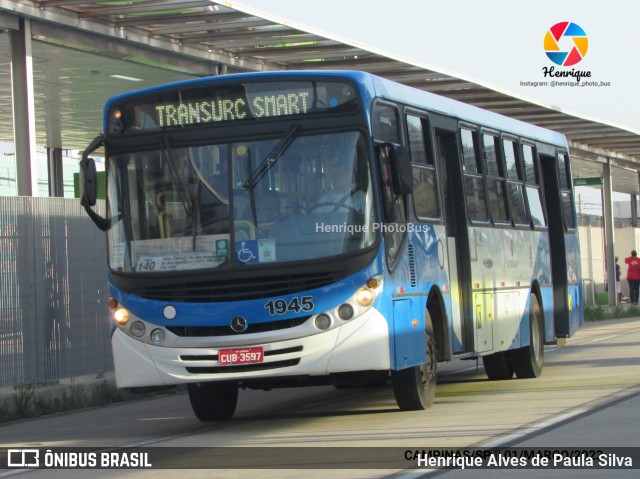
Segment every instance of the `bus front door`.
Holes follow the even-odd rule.
[[[452,328],[456,338],[453,342],[453,353],[458,355],[473,351],[474,340],[473,317],[471,298],[471,275],[469,241],[468,229],[464,205],[462,173],[459,158],[457,136],[456,132],[435,129],[436,150],[441,190],[443,194],[449,268],[449,277],[452,313]]]
[[[553,289],[554,322],[555,336],[559,337],[570,337],[568,302],[567,254],[565,246],[565,232],[562,211],[563,213],[556,161],[552,155],[539,154],[548,220],[548,225],[551,261],[551,270]],[[551,332],[547,331],[547,341],[554,336]]]

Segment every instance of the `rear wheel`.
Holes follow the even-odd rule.
[[[403,370],[395,371],[391,371],[391,378],[396,401],[401,410],[423,410],[429,408],[434,402],[437,378],[437,364],[436,345],[432,329],[427,327],[426,338],[426,356],[427,362],[423,365],[411,367]],[[430,315],[427,312],[427,324],[431,325]]]
[[[485,371],[489,379],[494,380],[504,380],[513,378],[514,371],[509,357],[507,352],[499,352],[482,357]]]
[[[192,408],[196,416],[199,420],[204,422],[215,421],[224,421],[229,420],[234,416],[238,398],[238,384],[235,382],[205,382],[203,383],[194,383],[188,384],[188,393]]]
[[[529,316],[530,342],[528,346],[511,351],[510,356],[512,366],[515,373],[518,378],[532,378],[539,377],[542,371],[544,363],[544,322],[542,312],[539,301],[536,295],[532,294],[530,299]]]

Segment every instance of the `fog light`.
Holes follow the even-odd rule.
[[[128,322],[129,318],[129,312],[124,308],[119,308],[113,312],[113,318],[115,322],[119,325],[124,325]]]
[[[138,338],[144,335],[146,329],[144,324],[140,321],[135,321],[130,327],[130,332],[134,337],[138,337]]]
[[[374,299],[374,294],[370,289],[362,288],[356,292],[355,298],[358,303],[362,306],[367,306],[371,305]]]
[[[150,338],[153,343],[158,344],[163,343],[166,337],[164,330],[162,329],[157,328],[152,331],[150,335]]]
[[[347,303],[343,303],[338,309],[338,314],[339,318],[346,321],[346,320],[350,320],[354,315],[354,311],[353,307],[349,304]]]
[[[331,325],[331,319],[328,315],[324,314],[320,314],[316,317],[315,322],[315,324],[318,329],[323,330],[327,330]]]

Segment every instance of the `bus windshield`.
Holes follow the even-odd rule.
[[[109,233],[110,267],[116,271],[144,273],[234,267],[267,263],[318,259],[350,253],[371,246],[375,241],[375,214],[368,150],[362,133],[355,131],[321,134],[297,134],[295,126],[278,138],[189,146],[174,146],[166,142],[160,149],[116,154],[109,157],[109,200],[113,226]]]

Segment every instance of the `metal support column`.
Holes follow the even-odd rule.
[[[617,304],[616,285],[614,241],[614,227],[611,170],[611,161],[608,157],[603,166],[603,216],[605,235],[605,253],[606,273],[608,288],[608,301],[609,305],[614,306]]]
[[[10,31],[12,88],[13,128],[16,158],[17,192],[18,196],[32,196],[37,193],[36,143],[35,136],[35,116],[33,74],[31,33],[31,25],[29,19],[20,19],[19,29]]]
[[[54,197],[64,197],[63,176],[62,148],[47,148],[48,164],[48,174],[49,196]]]

